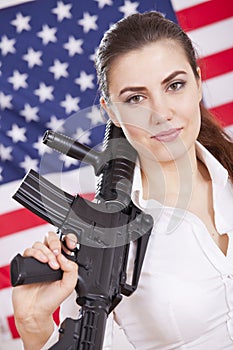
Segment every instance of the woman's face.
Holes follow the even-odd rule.
[[[121,126],[128,140],[138,152],[140,159],[145,158],[164,162],[177,159],[193,148],[200,129],[200,111],[199,104],[202,97],[200,79],[196,78],[182,48],[178,43],[167,40],[163,40],[146,46],[140,49],[132,51],[117,58],[112,65],[108,76],[110,103],[108,104],[102,99],[102,104],[116,125]]]

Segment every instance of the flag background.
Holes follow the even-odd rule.
[[[58,130],[70,135],[88,146],[98,148],[104,132],[103,119],[98,110],[98,94],[93,61],[93,56],[104,31],[115,21],[135,11],[158,10],[162,12],[169,18],[178,22],[187,31],[194,43],[199,54],[203,77],[204,100],[206,104],[221,121],[228,131],[233,132],[233,6],[232,0],[213,0],[209,1],[197,0],[149,0],[145,1],[123,0],[87,0],[83,1],[67,0],[41,0],[31,1],[1,0],[0,7],[0,182],[1,199],[0,208],[0,350],[20,348],[18,336],[14,324],[9,275],[9,263],[12,257],[36,240],[41,240],[48,229],[48,225],[12,200],[12,195],[16,190],[26,172],[31,168],[44,174],[48,179],[70,193],[80,192],[88,198],[92,198],[95,187],[92,168],[75,161],[66,159],[46,149],[42,143],[42,135],[46,129]],[[122,347],[126,350],[131,348],[119,334],[116,348]]]

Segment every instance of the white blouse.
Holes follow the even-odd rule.
[[[163,206],[154,200],[143,201],[140,171],[136,169],[133,186],[132,199],[143,211],[152,215],[155,223],[149,242],[141,274],[138,288],[134,294],[129,297],[125,297],[109,317],[105,339],[104,350],[110,350],[112,334],[111,329],[113,317],[124,331],[130,343],[138,350],[233,350],[233,206],[233,187],[228,178],[227,172],[211,154],[201,145],[197,142],[196,146],[198,158],[206,164],[212,178],[213,198],[216,230],[221,234],[228,233],[229,241],[226,257],[213,240],[205,225],[197,216],[186,210]],[[61,320],[68,316],[77,318],[77,306],[74,298],[70,297],[61,307]],[[54,333],[42,350],[47,349],[58,339]],[[133,266],[133,254],[132,252],[129,265],[129,273]]]

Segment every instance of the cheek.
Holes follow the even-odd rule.
[[[131,124],[131,125],[124,123],[121,126],[124,132],[124,133],[130,142],[133,142],[142,138],[143,136],[142,137],[143,132],[142,132],[141,128],[138,127]]]
[[[184,126],[185,127],[183,137],[184,137],[183,140],[185,144],[189,144],[196,141],[197,138],[199,134],[201,126],[201,118],[200,107],[198,106],[193,106],[191,109],[189,106],[188,113],[185,117]]]
[[[192,106],[194,107],[190,110],[190,121],[194,128],[200,129],[201,119],[201,115],[199,102],[196,106]]]
[[[194,101],[193,96],[193,95],[189,97],[191,98],[187,98],[182,101],[178,107],[179,108],[178,115],[184,116],[183,117],[184,123],[187,125],[191,125],[189,126],[200,128],[201,117],[200,112],[200,103],[198,98],[196,98],[196,102]]]
[[[114,112],[122,128],[128,129],[130,133],[135,134],[141,129],[142,130],[148,128],[147,124],[150,118],[152,111],[148,108],[144,106],[131,106],[124,104],[126,103],[116,102],[118,103],[114,103]]]
[[[129,124],[125,124],[121,126],[123,130],[123,131],[129,142],[135,149],[138,153],[141,153],[142,149],[143,149],[147,146],[148,140],[148,133],[143,129],[139,127],[130,125],[129,127]]]

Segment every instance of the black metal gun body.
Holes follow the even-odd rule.
[[[19,202],[45,220],[57,227],[62,234],[72,232],[77,235],[79,246],[77,253],[71,258],[79,264],[79,275],[76,287],[77,297],[77,303],[80,307],[80,313],[76,320],[68,318],[62,324],[60,330],[60,340],[49,349],[58,350],[102,350],[106,321],[109,314],[121,300],[123,295],[129,296],[137,287],[144,257],[153,222],[152,218],[139,210],[130,199],[132,178],[136,153],[124,138],[120,129],[109,123],[107,132],[105,150],[99,154],[91,150],[87,161],[94,166],[96,175],[102,173],[102,178],[98,186],[96,197],[99,201],[93,202],[87,201],[78,195],[73,196],[63,191],[32,170],[27,175],[14,197]],[[11,261],[11,280],[13,286],[44,281],[54,281],[62,278],[62,270],[52,270],[47,264],[43,264],[32,258],[24,258],[19,254]],[[136,252],[132,280],[127,282],[127,269],[129,249],[132,240],[136,246]],[[81,155],[74,156],[85,161],[85,154],[89,149],[82,149]],[[54,148],[63,152],[58,141]],[[69,147],[66,147],[65,153],[69,152]],[[66,136],[63,140],[66,144]],[[56,137],[56,133],[51,136]]]

